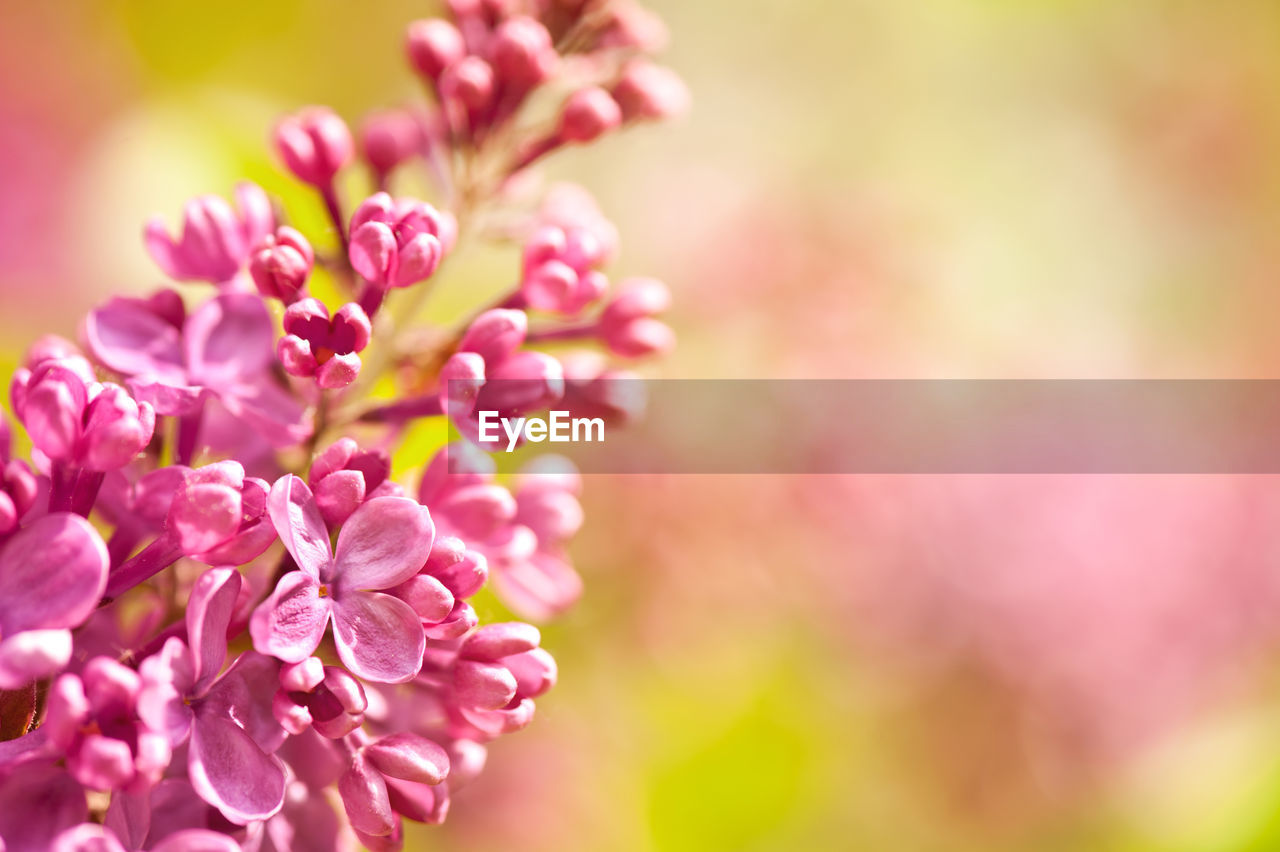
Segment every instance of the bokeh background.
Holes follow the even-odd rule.
[[[563,674],[532,727],[493,748],[488,774],[457,796],[449,824],[414,836],[424,850],[1116,850],[1186,852],[1280,849],[1280,482],[1268,477],[592,477],[586,482],[587,528],[573,550],[588,592],[576,611],[545,632]],[[673,33],[666,59],[688,79],[696,106],[677,126],[644,129],[558,161],[551,171],[589,185],[624,235],[618,274],[652,273],[673,285],[680,349],[659,371],[667,377],[1280,378],[1280,6],[1267,0],[1203,3],[1148,0],[794,0],[652,0]],[[41,330],[73,335],[79,315],[110,291],[146,292],[162,282],[141,248],[140,223],[156,211],[175,221],[184,199],[250,177],[281,197],[302,224],[321,221],[318,207],[273,165],[264,141],[275,115],[312,102],[330,103],[348,118],[416,97],[399,49],[404,23],[434,10],[418,2],[61,0],[0,5],[0,374]],[[453,293],[488,292],[510,282],[512,256],[462,264]]]

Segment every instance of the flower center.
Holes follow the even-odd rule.
[[[329,595],[329,590],[327,584],[321,584],[318,590],[318,594],[320,598],[327,598]]]

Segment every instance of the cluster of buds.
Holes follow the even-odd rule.
[[[333,229],[304,236],[258,186],[242,183],[233,203],[208,195],[189,202],[177,238],[158,219],[146,226],[144,247],[169,280],[210,286],[108,299],[83,320],[80,345],[56,338],[38,339],[10,383],[10,412],[30,440],[29,458],[18,458],[9,417],[0,412],[0,849],[9,852],[136,850],[398,849],[406,821],[441,822],[454,792],[482,771],[489,742],[527,726],[558,673],[535,625],[514,620],[483,624],[470,599],[489,584],[514,617],[543,622],[568,609],[583,591],[567,547],[583,521],[580,478],[567,461],[544,455],[507,479],[475,440],[477,407],[521,414],[562,406],[629,416],[634,410],[618,387],[630,361],[671,348],[667,289],[652,279],[608,280],[618,234],[583,189],[557,186],[540,206],[518,197],[518,174],[560,147],[589,142],[630,122],[663,118],[684,108],[680,80],[647,59],[664,35],[659,21],[626,0],[454,0],[451,20],[415,21],[407,31],[408,62],[427,85],[429,102],[372,113],[356,138],[336,112],[313,106],[279,122],[272,141],[283,167],[313,189]],[[511,291],[429,331],[417,327],[419,310],[450,254],[470,240],[509,239],[514,232],[524,243]],[[407,425],[434,417],[462,433],[428,462],[395,456]],[[416,163],[436,186],[432,202],[393,193],[398,176]],[[356,183],[343,174],[360,156],[371,180],[362,199],[342,197]]]

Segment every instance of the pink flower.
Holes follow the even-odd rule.
[[[206,398],[215,398],[234,416],[278,447],[290,446],[310,434],[301,406],[270,379],[269,368],[275,360],[273,322],[260,296],[226,292],[207,301],[178,327],[142,299],[115,298],[90,313],[84,328],[89,351],[106,366],[129,377],[128,386],[141,399],[151,403],[159,414],[189,416],[198,412]]]
[[[455,353],[440,372],[440,393],[442,407],[462,433],[471,440],[479,441],[478,410],[495,411],[504,417],[541,410],[559,399],[563,393],[563,371],[558,361],[544,353],[519,349],[527,334],[527,316],[522,310],[494,309],[481,314],[466,331]]]
[[[391,467],[388,455],[383,450],[362,450],[354,439],[345,436],[322,451],[312,462],[308,475],[308,483],[313,491],[324,520],[330,526],[340,526],[365,500],[383,496],[402,496],[402,489],[389,479]]]
[[[364,310],[356,303],[347,303],[331,318],[325,305],[317,299],[307,298],[295,302],[286,310],[283,323],[286,334],[277,343],[277,354],[287,373],[300,377],[314,377],[321,388],[330,389],[346,387],[358,376],[361,365],[358,353],[367,346],[372,332],[370,321]]]
[[[654,317],[670,308],[670,292],[663,283],[651,278],[629,278],[621,282],[616,293],[604,308],[598,323],[600,337],[610,350],[621,356],[633,358],[666,352],[675,347],[675,336],[671,328]]]
[[[674,71],[638,57],[627,63],[620,78],[611,91],[613,97],[620,107],[625,121],[642,120],[663,120],[683,114],[689,109],[690,96],[687,86]]]
[[[274,142],[277,150],[288,169],[300,180],[317,188],[324,189],[331,186],[334,176],[354,157],[354,142],[346,123],[331,110],[325,107],[309,107],[280,121],[274,131]]]
[[[353,676],[343,669],[324,665],[318,657],[310,657],[298,663],[289,663],[282,666],[280,672],[280,688],[273,697],[272,711],[280,725],[294,735],[299,735],[309,728],[313,728],[319,735],[332,739],[339,739],[361,727],[368,703],[363,687]]]
[[[437,267],[444,253],[453,243],[453,224],[428,204],[408,198],[393,199],[386,192],[379,192],[365,200],[351,218],[349,258],[354,269],[370,283],[381,288],[405,287],[430,277]]]
[[[220,286],[230,282],[245,265],[251,251],[274,227],[274,217],[269,200],[263,190],[253,183],[241,182],[235,188],[238,213],[222,198],[211,195],[201,196],[188,202],[185,208],[181,237],[173,240],[159,216],[149,221],[144,234],[146,249],[158,266],[170,277],[179,281],[206,281]]]
[[[174,747],[188,741],[187,760],[191,784],[202,799],[217,808],[227,819],[239,824],[271,817],[283,804],[285,778],[281,761],[272,755],[286,736],[270,711],[271,688],[278,678],[278,662],[253,652],[244,653],[220,676],[227,653],[227,634],[237,602],[242,578],[233,568],[207,570],[193,587],[185,618],[188,642],[175,637],[167,640],[159,653],[145,659],[139,667],[142,685],[138,700],[138,714],[151,729],[164,732]]]
[[[289,663],[300,662],[313,654],[331,620],[339,658],[351,673],[371,681],[398,682],[411,679],[420,668],[426,640],[418,616],[407,603],[385,592],[416,574],[430,554],[435,529],[427,509],[404,497],[381,497],[366,502],[349,517],[338,535],[336,550],[330,551],[329,533],[311,490],[297,476],[287,475],[273,485],[268,501],[269,513],[279,535],[300,570],[285,574],[270,597],[253,612],[250,629],[255,648]]]
[[[356,750],[338,783],[338,789],[351,825],[361,836],[384,837],[400,833],[400,813],[425,821],[438,800],[430,788],[440,785],[449,774],[450,765],[449,756],[441,746],[430,740],[409,732],[401,732],[384,737]]]
[[[87,382],[73,363],[65,360],[47,360],[32,371],[21,369],[15,375],[11,390],[15,412],[23,423],[37,448],[48,457],[74,467],[100,472],[120,468],[132,461],[152,439],[156,413],[150,404],[136,402],[120,385]]]
[[[88,788],[102,791],[125,788],[145,789],[159,780],[170,761],[170,745],[163,732],[151,729],[138,718],[137,703],[142,683],[135,671],[107,657],[96,657],[88,662],[79,674],[63,674],[50,686],[44,726],[51,745],[67,755],[67,766],[73,777]]]
[[[51,674],[68,663],[72,646],[70,629],[81,625],[94,611],[106,585],[108,562],[106,547],[96,531],[83,518],[67,513],[53,513],[39,518],[12,535],[0,549],[0,689],[14,689]]]
[[[518,15],[506,19],[495,30],[489,45],[490,62],[498,79],[505,89],[526,92],[551,77],[559,66],[559,56],[554,47],[550,33],[542,23],[528,16]]]
[[[363,122],[360,129],[360,148],[373,171],[376,183],[381,187],[395,168],[422,152],[426,143],[424,128],[417,117],[406,110],[388,110],[371,114]]]
[[[433,81],[437,80],[446,68],[458,61],[465,55],[466,48],[462,35],[454,25],[442,19],[426,19],[412,22],[407,29],[406,40],[406,52],[411,64],[418,73]]]
[[[149,490],[136,495],[145,502],[139,507],[152,519],[164,510],[165,516],[162,533],[140,552],[111,570],[105,593],[114,598],[158,573],[184,555],[209,564],[245,564],[260,555],[275,539],[275,530],[266,517],[267,482],[246,475],[238,462],[227,460],[195,469],[177,468],[181,476],[158,471],[140,480],[139,485],[150,484]]]
[[[531,309],[574,315],[604,295],[608,279],[596,269],[608,256],[609,249],[590,228],[578,227],[564,228],[548,224],[535,232],[524,247],[521,293]]]
[[[314,255],[311,245],[301,233],[290,227],[282,226],[273,233],[266,236],[254,247],[249,264],[249,271],[258,290],[264,297],[275,298],[287,304],[295,300],[304,287],[313,267]]]
[[[562,109],[557,136],[560,141],[582,144],[591,142],[621,125],[623,118],[621,107],[608,92],[601,88],[592,86],[577,90],[566,101]]]

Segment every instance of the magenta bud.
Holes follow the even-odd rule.
[[[524,653],[538,647],[540,642],[540,633],[535,626],[521,622],[505,622],[486,625],[467,638],[460,652],[461,656],[467,659],[494,662],[511,655]]]
[[[289,734],[300,735],[313,725],[313,721],[309,710],[306,706],[297,703],[284,691],[278,691],[273,695],[271,707],[273,717]]]
[[[85,421],[79,460],[86,469],[97,471],[114,470],[123,467],[133,460],[151,441],[155,423],[154,409],[147,403],[137,403],[122,387],[107,383],[88,404],[84,417]]]
[[[409,112],[402,110],[389,110],[371,114],[362,122],[360,130],[360,146],[365,158],[378,176],[383,178],[399,165],[413,157],[423,149],[424,141],[423,129],[418,120]]]
[[[490,60],[497,77],[506,86],[521,91],[529,90],[551,77],[558,65],[559,57],[554,47],[550,34],[544,25],[530,17],[521,15],[505,19],[495,31],[489,45]]]
[[[434,573],[456,598],[465,598],[477,593],[488,579],[488,567],[486,558],[478,551],[466,550],[462,559],[453,565]]]
[[[441,97],[448,103],[457,103],[473,115],[483,112],[491,105],[495,92],[495,77],[492,67],[482,58],[472,55],[464,58],[448,67],[441,76],[439,82]]]
[[[473,608],[466,601],[456,599],[454,608],[447,619],[435,625],[426,625],[423,630],[428,638],[439,641],[445,641],[458,638],[466,634],[476,627],[478,623],[478,617]]]
[[[674,331],[653,316],[668,309],[671,301],[670,292],[662,282],[648,278],[631,278],[621,282],[617,293],[602,312],[599,321],[599,331],[604,342],[614,352],[625,357],[637,357],[670,350],[675,344]]]
[[[506,667],[497,663],[464,659],[458,662],[454,671],[454,686],[459,700],[463,705],[485,710],[494,710],[507,706],[516,695],[517,685],[515,677]]]
[[[536,648],[525,652],[506,657],[503,662],[516,678],[518,695],[535,698],[545,693],[554,686],[557,678],[557,668],[554,658],[543,648]]]
[[[325,107],[310,107],[280,121],[275,128],[274,141],[277,150],[288,169],[300,180],[321,189],[329,187],[334,177],[354,156],[354,143],[347,125],[337,114]]]
[[[452,24],[440,18],[413,21],[407,29],[405,50],[410,63],[416,71],[432,81],[437,80],[445,69],[462,59],[467,50],[461,32]]]
[[[386,775],[403,780],[430,785],[442,783],[449,774],[450,763],[448,755],[441,745],[411,732],[401,732],[384,737],[365,747],[363,752],[371,764]]]
[[[589,143],[622,124],[622,111],[618,104],[608,92],[601,88],[592,86],[575,91],[565,102],[561,115],[557,137],[563,142]]]
[[[310,657],[298,663],[286,663],[281,666],[279,677],[281,688],[295,692],[309,692],[315,689],[324,680],[325,674],[323,662],[319,657]]]
[[[352,758],[351,763],[338,781],[338,790],[351,826],[355,831],[374,837],[381,837],[392,834],[397,825],[397,819],[390,805],[386,783],[380,773],[358,752]]]
[[[390,590],[394,595],[407,603],[424,623],[434,624],[446,620],[452,611],[454,603],[454,597],[447,587],[437,578],[426,574],[417,574]]]
[[[467,330],[459,344],[458,352],[476,352],[487,362],[497,361],[507,357],[517,350],[526,338],[528,319],[523,311],[508,309],[493,309],[480,314]]]
[[[371,284],[382,288],[405,287],[426,279],[433,274],[444,254],[443,238],[447,230],[442,216],[430,205],[410,198],[392,199],[386,192],[379,192],[364,201],[351,218],[349,259],[354,269]]]
[[[287,304],[293,302],[305,285],[313,267],[314,255],[310,244],[301,233],[290,227],[282,226],[259,242],[250,259],[249,271],[260,293],[266,297],[279,299]]]
[[[181,236],[176,240],[170,236],[162,220],[158,218],[149,221],[143,233],[147,252],[168,276],[178,281],[206,281],[221,285],[231,280],[246,262],[251,251],[274,227],[274,215],[265,192],[254,184],[242,181],[235,189],[238,211],[220,197],[211,195],[199,196],[185,205]]]
[[[624,120],[662,120],[682,114],[688,110],[690,101],[689,89],[675,72],[642,59],[636,59],[627,64],[611,93],[621,109]]]
[[[304,298],[293,303],[285,312],[283,326],[286,333],[277,344],[277,354],[287,373],[301,377],[315,377],[320,387],[327,389],[345,387],[357,377],[361,363],[357,353],[366,347],[371,336],[371,324],[363,309],[356,302],[345,305],[330,318],[328,310],[318,299]]]

